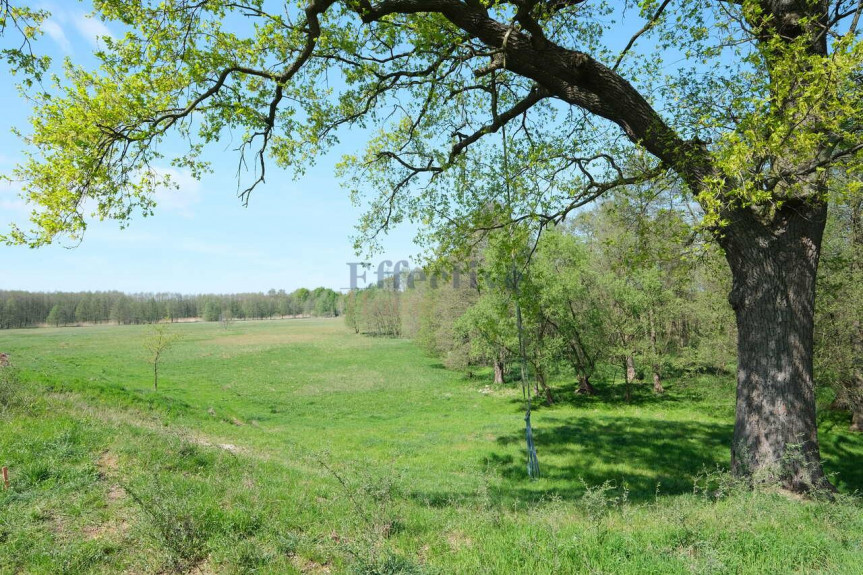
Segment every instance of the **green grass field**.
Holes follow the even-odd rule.
[[[560,404],[534,411],[535,438],[544,477],[532,482],[526,476],[521,393],[516,387],[490,387],[485,377],[469,378],[446,370],[408,341],[355,336],[337,319],[237,323],[225,330],[217,324],[174,325],[183,338],[164,360],[156,393],[143,347],[147,325],[0,331],[0,350],[10,353],[17,373],[6,370],[0,385],[0,465],[9,466],[11,488],[0,492],[0,573],[582,573],[863,573],[863,502],[852,493],[863,488],[863,436],[847,433],[848,418],[822,409],[820,428],[825,467],[842,493],[835,501],[798,499],[777,491],[748,492],[716,468],[727,464],[733,418],[733,377],[670,380],[661,398],[640,387],[629,405],[607,382],[600,397],[576,398],[569,382],[559,381]]]

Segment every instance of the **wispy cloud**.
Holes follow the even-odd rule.
[[[67,53],[72,53],[72,46],[61,25],[55,19],[48,19],[41,24],[42,30],[59,46],[61,50]]]
[[[100,38],[113,38],[112,33],[102,21],[83,13],[77,13],[72,16],[72,22],[80,35],[94,48],[102,48]]]
[[[97,49],[103,47],[101,39],[114,37],[109,28],[100,20],[91,16],[80,10],[70,10],[60,6],[55,6],[50,9],[52,17],[42,23],[42,29],[58,46],[65,53],[72,54],[76,48],[82,48],[82,40],[87,43],[89,48]],[[74,32],[70,40],[69,30]]]
[[[13,212],[19,214],[24,214],[27,210],[27,205],[23,200],[19,199],[7,199],[3,198],[5,199],[0,199],[0,211],[7,213]]]
[[[155,198],[158,208],[156,209],[172,212],[188,218],[194,217],[194,207],[202,200],[201,183],[193,177],[189,171],[166,167],[155,167],[153,169],[157,177],[169,176],[172,186],[168,187],[161,187],[156,191]]]
[[[202,255],[211,255],[226,259],[236,259],[247,260],[257,258],[261,256],[261,252],[259,251],[245,249],[228,244],[211,243],[195,239],[190,239],[182,242],[179,247],[181,250]]]
[[[7,181],[0,180],[0,234],[7,231],[7,226],[14,222],[20,224],[24,221],[29,214],[30,208],[26,203],[19,195],[20,191],[17,187],[12,185]]]

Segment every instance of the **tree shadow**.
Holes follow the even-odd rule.
[[[726,448],[731,442],[733,425],[723,423],[668,421],[625,416],[601,418],[579,417],[560,424],[550,425],[546,422],[534,429],[534,438],[539,455],[543,476],[548,483],[556,484],[546,493],[532,489],[525,490],[526,466],[520,462],[488,461],[508,483],[509,496],[527,497],[531,493],[537,495],[579,496],[587,486],[599,485],[610,480],[626,486],[631,500],[641,501],[654,498],[657,492],[668,495],[692,492],[695,477],[704,470],[728,464]],[[498,445],[505,446],[524,443],[524,434],[520,432],[498,438]]]
[[[524,452],[525,438],[523,429],[497,438],[498,448],[484,457],[481,463],[490,473],[501,478],[486,489],[495,505],[510,506],[516,503],[534,503],[553,498],[574,499],[582,496],[587,488],[601,485],[608,481],[628,490],[628,500],[635,502],[651,501],[657,496],[679,495],[692,492],[695,479],[706,470],[713,471],[718,467],[727,467],[733,430],[732,423],[669,421],[627,416],[585,417],[567,418],[565,422],[550,420],[549,414],[533,430],[542,476],[539,481],[531,481],[527,474]],[[430,506],[443,506],[474,501],[479,494],[429,491],[412,493],[412,497]],[[512,454],[517,445],[520,453]]]
[[[526,472],[525,437],[523,428],[497,438],[497,447],[480,461],[489,473],[501,479],[488,486],[486,496],[497,506],[510,506],[516,503],[534,503],[556,497],[572,499],[581,497],[587,489],[610,481],[620,489],[627,487],[629,500],[635,502],[651,501],[657,496],[671,496],[692,493],[695,481],[700,475],[728,467],[734,422],[676,421],[608,414],[601,416],[556,418],[551,410],[532,428],[543,478],[532,482]],[[863,434],[848,432],[849,416],[843,413],[823,412],[819,418],[824,466],[836,486],[844,493],[863,492]],[[414,493],[413,497],[431,506],[476,502],[483,494],[440,491]]]
[[[819,413],[818,419],[819,439],[824,467],[833,484],[843,492],[851,493],[863,491],[863,433],[849,431],[851,417],[849,412],[829,410],[824,410]]]

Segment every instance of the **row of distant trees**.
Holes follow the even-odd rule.
[[[357,333],[413,338],[450,368],[472,371],[479,367],[492,368],[496,383],[518,375],[520,362],[516,302],[521,310],[526,369],[538,391],[551,403],[555,396],[548,380],[570,380],[577,391],[589,395],[611,375],[629,385],[643,378],[662,394],[665,377],[691,371],[732,371],[736,357],[736,329],[732,310],[726,298],[732,279],[721,254],[704,236],[687,211],[666,196],[622,194],[541,235],[495,232],[477,239],[475,250],[461,267],[475,272],[461,274],[458,284],[439,275],[435,286],[431,281],[415,281],[409,290],[407,278],[345,295],[345,320]],[[834,205],[827,228],[818,288],[816,371],[817,382],[835,387],[838,405],[853,410],[855,428],[863,428],[863,319],[863,201]],[[518,292],[513,288],[513,271],[519,274]],[[433,275],[429,269],[413,278]]]
[[[301,288],[289,293],[282,290],[260,293],[187,295],[168,293],[151,293],[125,294],[117,291],[103,292],[52,293],[17,291],[0,291],[0,329],[21,328],[45,325],[59,326],[106,323],[129,324],[151,323],[167,319],[171,321],[198,318],[208,322],[229,319],[264,319],[280,317],[303,316],[331,317],[340,315],[342,307],[341,294],[330,289],[321,287],[313,290]]]

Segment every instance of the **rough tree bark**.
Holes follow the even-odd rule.
[[[584,374],[580,373],[578,376],[578,381],[579,385],[577,390],[575,394],[592,396],[596,393],[596,389],[591,384],[588,376]]]
[[[750,211],[740,211],[733,225],[733,233],[726,234],[721,241],[733,275],[733,286],[729,300],[735,312],[738,330],[738,369],[736,415],[732,454],[732,469],[739,475],[751,477],[757,482],[780,482],[798,492],[828,486],[821,464],[817,433],[813,372],[813,342],[815,283],[823,231],[826,219],[826,203],[787,202],[767,224]]]
[[[493,360],[494,374],[494,384],[503,384],[504,382],[505,363],[504,356],[504,352],[500,351],[497,357]]]
[[[625,369],[625,378],[628,385],[633,383],[637,378],[637,377],[633,355],[630,354],[625,357],[624,367]]]

